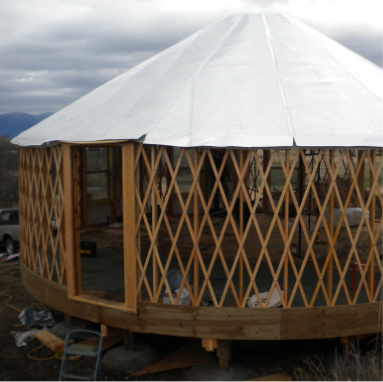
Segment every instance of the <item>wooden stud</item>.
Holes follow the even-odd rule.
[[[232,356],[232,352],[231,341],[227,340],[219,340],[217,346],[217,351],[218,363],[219,369],[224,370],[229,370],[229,369],[231,362]]]
[[[78,293],[77,287],[76,266],[76,249],[75,238],[74,197],[72,166],[73,168],[72,159],[72,152],[71,147],[67,144],[62,144],[63,162],[63,184],[65,199],[64,205],[65,207],[64,217],[65,231],[66,267],[67,279],[68,297],[75,297]]]
[[[289,193],[289,189],[286,190],[284,205],[284,213],[285,227],[284,225],[285,232],[285,236],[288,237],[289,235],[289,206],[290,200]],[[283,285],[285,303],[287,306],[288,300],[288,267],[289,265],[288,258],[287,255],[284,262]],[[289,173],[290,163],[290,150],[285,150],[285,163],[286,173]],[[287,182],[291,183],[291,178],[285,178]]]
[[[327,255],[329,259],[327,269],[327,292],[330,302],[332,302],[333,286],[333,242],[329,240],[328,243],[328,253]],[[334,191],[330,191],[330,198],[328,206],[328,224],[330,235],[332,238],[334,234],[334,206],[335,196]],[[329,150],[330,164],[332,173],[334,172],[335,166],[334,167],[335,159],[335,152],[334,148]],[[330,178],[331,182],[336,183],[336,177],[334,178]]]
[[[243,240],[244,222],[244,196],[243,192],[240,192],[239,197],[239,236],[241,241]],[[240,256],[238,265],[239,271],[239,284],[238,299],[240,304],[242,305],[243,299],[243,279],[244,275],[243,262],[243,256]],[[243,154],[244,154],[243,150],[239,150],[239,167],[243,175],[244,172],[244,165]],[[244,184],[244,177],[241,177],[238,181]]]
[[[136,333],[128,330],[124,330],[124,344],[126,352],[128,349],[129,348],[134,351],[136,350],[137,341],[136,338]]]
[[[218,344],[218,340],[216,339],[209,339],[203,338],[202,341],[202,347],[205,348],[206,351],[211,352],[217,349]]]
[[[359,167],[361,163],[363,160],[362,166],[361,164],[361,169],[357,178],[357,182],[359,190],[360,190],[361,196],[363,203],[359,201],[357,202],[359,206],[359,207],[363,207],[365,199],[365,154],[363,150],[358,150],[358,165]]]
[[[375,240],[375,213],[376,205],[375,188],[377,185],[377,181],[375,173],[376,169],[376,150],[370,150],[370,160],[369,183],[370,194],[369,215],[369,226],[371,234],[368,239],[368,259],[369,265],[367,273],[368,277],[367,276],[369,290],[372,296],[375,292],[375,281],[374,250],[376,245]]]
[[[151,146],[150,150],[151,166],[151,179],[153,180],[152,184],[151,195],[151,211],[152,215],[151,218],[152,232],[155,232],[158,224],[158,215],[156,195],[155,190],[159,187],[160,189],[161,185],[159,182],[157,173],[158,171],[158,164],[156,167],[156,153],[159,157],[157,150],[155,146]],[[152,266],[153,284],[153,294],[157,294],[158,284],[159,284],[158,267],[158,261],[154,256],[152,260],[153,262]],[[158,236],[156,236],[152,244],[158,249]]]
[[[194,198],[193,202],[194,208],[194,235],[197,236],[199,229],[199,201],[198,188],[194,188]],[[199,262],[197,257],[195,255],[194,259],[193,268],[194,281],[193,279],[194,291],[194,298],[198,300],[199,290]],[[194,171],[197,172],[199,165],[199,152],[198,148],[194,148]],[[198,177],[194,179],[198,182]]]
[[[123,209],[123,216],[124,222],[123,226],[124,234],[124,267],[125,289],[125,305],[127,310],[131,312],[136,312],[137,308],[136,287],[137,289],[136,250],[136,233],[135,229],[136,223],[135,181],[136,179],[135,169],[134,142],[123,143],[122,150],[122,165]]]

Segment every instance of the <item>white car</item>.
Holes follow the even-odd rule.
[[[16,249],[19,245],[19,208],[11,208],[9,209],[4,209],[0,210],[0,241],[3,246],[5,246],[6,253],[10,254],[14,253]]]

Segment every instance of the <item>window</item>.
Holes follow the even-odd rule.
[[[107,147],[86,147],[86,177],[87,199],[88,202],[105,200],[109,199],[109,153]]]
[[[19,215],[18,211],[6,211],[1,214],[0,220],[0,224],[7,225],[18,225],[19,223]]]

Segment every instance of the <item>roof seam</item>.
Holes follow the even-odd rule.
[[[266,34],[267,39],[270,50],[271,55],[273,60],[277,75],[282,98],[285,107],[288,124],[292,135],[293,140],[295,139],[289,115],[285,97],[283,89],[281,83],[281,77],[280,79],[278,68],[274,54],[271,44],[270,37],[270,32],[265,16],[265,14],[262,14],[262,16],[265,28]]]

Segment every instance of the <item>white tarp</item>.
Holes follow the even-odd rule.
[[[346,211],[345,216],[349,226],[351,227],[355,226],[359,226],[360,223],[363,217],[363,212],[361,208],[357,207],[350,207],[346,209]],[[333,215],[333,224],[335,228],[338,226],[340,219],[342,216],[342,210],[337,208],[334,208]],[[327,224],[329,224],[328,214],[328,210],[327,207],[324,213],[324,214]],[[366,211],[365,215],[367,220],[369,219],[369,211]],[[343,219],[342,224],[342,228],[346,227],[345,219]],[[322,228],[324,226],[323,221],[321,224]]]
[[[282,305],[282,300],[281,302],[280,296],[276,287],[273,291],[268,304],[268,308],[278,307]],[[260,308],[260,306],[258,298],[256,294],[254,294],[248,299],[247,303],[250,308]],[[263,305],[265,305],[270,293],[269,291],[260,293],[258,293]],[[283,297],[283,291],[282,293],[281,291],[282,295]]]
[[[105,84],[13,139],[13,143],[24,146],[38,146],[48,143],[62,141],[78,142],[112,140],[141,140],[145,143],[188,147],[197,146],[234,147],[291,147],[295,144],[300,147],[381,147],[383,143],[383,70],[375,65],[300,22],[281,15],[239,14],[215,23],[195,33],[182,41]]]

